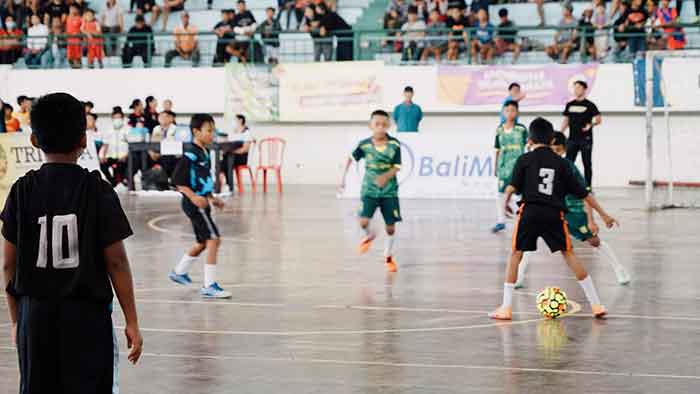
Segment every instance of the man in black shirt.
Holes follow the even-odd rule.
[[[149,25],[145,24],[145,20],[143,15],[137,15],[135,18],[135,25],[130,28],[127,37],[127,41],[123,49],[122,62],[124,67],[131,67],[134,57],[140,56],[145,66],[149,67],[152,54],[154,50],[153,33],[152,29]]]
[[[561,251],[566,262],[575,274],[592,308],[594,317],[603,317],[607,312],[601,304],[592,280],[573,252],[567,226],[564,215],[566,209],[565,196],[569,194],[582,199],[600,214],[609,229],[617,222],[605,212],[584,185],[580,184],[567,161],[553,152],[549,146],[553,139],[554,131],[551,123],[543,118],[537,118],[530,125],[529,142],[533,150],[521,156],[516,163],[505,197],[505,210],[511,215],[510,200],[514,193],[520,193],[522,198],[513,237],[513,251],[506,272],[503,301],[500,308],[488,315],[493,319],[512,320],[512,295],[518,274],[518,267],[525,251],[536,251],[538,238],[542,236],[552,253]]]
[[[46,163],[38,170],[28,172],[12,186],[2,214],[4,245],[4,282],[12,327],[12,338],[18,349],[20,372],[20,394],[52,392],[59,393],[112,393],[113,385],[115,348],[111,315],[112,285],[125,315],[127,343],[131,349],[129,360],[134,363],[139,359],[142,345],[135,304],[132,278],[123,241],[133,233],[116,194],[97,171],[91,173],[76,163],[87,145],[85,108],[80,101],[65,93],[56,93],[39,98],[31,111],[32,130],[31,143],[45,153]]]
[[[47,4],[43,11],[44,13],[44,19],[43,21],[45,26],[52,26],[52,21],[55,19],[59,19],[63,25],[64,24],[69,12],[68,6],[61,0],[53,0],[48,4]]]
[[[586,99],[587,87],[586,81],[575,81],[574,86],[575,99],[567,103],[563,115],[564,117],[561,128],[562,133],[569,127],[570,131],[568,138],[567,151],[566,158],[575,163],[579,152],[581,152],[584,168],[584,174],[587,184],[592,187],[592,159],[593,137],[593,127],[601,124],[602,118],[597,106],[592,102]]]
[[[240,56],[247,60],[252,58],[249,52],[250,44],[250,39],[255,33],[257,25],[254,15],[247,9],[246,1],[242,0],[238,0],[237,4],[238,8],[238,13],[233,17],[232,24],[234,27],[234,33],[237,35],[236,42],[232,49],[234,49],[233,53],[240,53]]]
[[[227,53],[226,46],[233,41],[235,37],[233,19],[236,12],[232,9],[222,9],[222,20],[214,26],[214,31],[217,36],[217,41],[216,52],[214,60],[214,64],[222,64],[227,63],[230,59],[231,55]]]

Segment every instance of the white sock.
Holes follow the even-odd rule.
[[[522,285],[521,284],[523,283],[525,275],[529,261],[529,257],[530,253],[525,251],[518,267],[518,270],[516,284]]]
[[[385,245],[384,256],[387,257],[393,256],[394,236],[395,235],[387,235],[387,237],[385,241]]]
[[[212,285],[212,284],[216,282],[216,265],[210,264],[205,264],[204,267],[204,287],[208,287]]]
[[[365,227],[361,227],[362,233],[363,233],[365,237],[369,237],[372,232],[369,226]]]
[[[583,290],[587,299],[591,305],[600,305],[601,303],[597,292],[593,282],[589,274],[585,279],[579,281],[579,284]]]
[[[600,253],[601,253],[608,259],[617,276],[622,267],[616,255],[611,247],[606,242],[601,240],[598,249]]]
[[[505,198],[503,193],[499,193],[496,201],[497,215],[497,224],[505,223],[505,217],[504,206]]]
[[[512,305],[512,300],[514,288],[514,284],[505,282],[504,285],[503,299],[502,306],[505,307],[511,307]]]
[[[181,275],[185,274],[189,272],[194,262],[196,262],[197,258],[198,257],[194,257],[187,255],[189,254],[184,254],[179,263],[175,266],[174,271],[177,275]]]

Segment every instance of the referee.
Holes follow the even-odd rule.
[[[587,89],[587,82],[579,80],[574,83],[574,88],[575,98],[571,101],[567,103],[563,113],[564,118],[561,127],[563,133],[568,127],[570,131],[568,138],[566,158],[575,163],[579,152],[581,153],[584,169],[585,180],[589,187],[592,186],[592,159],[593,137],[593,127],[601,124],[602,120],[601,115],[596,105],[592,102],[586,99]]]

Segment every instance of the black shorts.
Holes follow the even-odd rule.
[[[211,207],[203,208],[205,209],[199,208],[192,204],[189,199],[183,197],[182,204],[183,210],[192,223],[194,233],[198,243],[203,243],[209,240],[219,239],[220,235],[218,228],[213,220],[211,216]]]
[[[20,371],[20,394],[41,393],[111,394],[113,389],[114,359],[115,355],[111,314],[108,303],[87,300],[63,299],[46,300],[23,296],[18,298],[18,328],[17,343]]]
[[[551,207],[536,205],[528,205],[524,204],[520,209],[518,215],[513,236],[513,251],[533,251],[537,250],[537,242],[538,238],[542,237],[549,247],[551,252],[566,251],[570,251],[572,246],[566,221],[564,216],[564,212]]]

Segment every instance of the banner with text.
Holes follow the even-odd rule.
[[[383,82],[384,62],[372,61],[313,63],[303,64],[282,64],[273,71],[279,78],[279,112],[281,121],[356,121],[369,118],[370,113],[383,105]]]
[[[0,134],[0,206],[4,206],[5,200],[14,182],[30,170],[38,169],[45,162],[45,157],[42,151],[32,146],[28,133],[8,133],[6,134]],[[87,148],[79,160],[79,164],[90,170],[99,170],[99,164],[95,144],[91,139],[89,139]]]
[[[438,100],[444,104],[464,106],[501,104],[508,93],[508,86],[514,82],[518,82],[527,95],[520,105],[525,106],[554,105],[563,105],[573,96],[573,83],[578,80],[586,81],[590,89],[593,88],[598,70],[598,64],[578,65],[564,65],[552,64],[550,65],[520,66],[491,66],[485,67],[463,66],[439,66],[437,77]]]
[[[494,175],[494,162],[491,135],[485,132],[481,138],[470,138],[464,135],[430,134],[430,131],[415,135],[398,134],[402,149],[402,167],[398,174],[400,198],[490,199],[497,198],[497,181]],[[361,189],[362,179],[364,175],[364,162],[362,161],[352,167],[346,180],[346,186],[342,198],[359,198]],[[354,149],[354,145],[347,148]],[[358,141],[351,143],[356,145]]]
[[[226,66],[226,73],[224,115],[224,125],[219,127],[225,131],[230,131],[234,124],[234,115],[243,114],[251,120],[256,121],[273,121],[278,119],[278,113],[276,104],[277,88],[275,77],[268,66],[259,66],[231,63]]]

